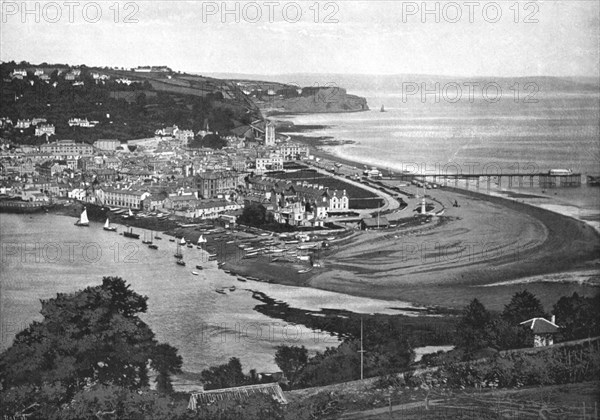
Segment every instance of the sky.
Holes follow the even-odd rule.
[[[78,64],[101,66],[135,67],[141,65],[167,65],[175,70],[198,73],[247,73],[267,75],[301,73],[372,74],[429,74],[455,76],[576,76],[599,77],[600,2],[569,0],[523,1],[510,0],[484,1],[258,1],[254,2],[190,1],[83,1],[29,2],[1,0],[0,60]]]

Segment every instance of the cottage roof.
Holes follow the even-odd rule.
[[[526,321],[520,323],[520,325],[524,326],[531,329],[534,334],[553,334],[558,332],[559,326],[550,321],[549,321],[544,318],[533,318]]]
[[[210,404],[219,401],[227,400],[240,401],[246,401],[252,399],[253,395],[262,394],[269,395],[281,403],[288,403],[278,383],[270,383],[268,384],[261,384],[205,391],[191,394],[188,408],[194,410],[200,405]]]

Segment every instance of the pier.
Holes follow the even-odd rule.
[[[536,187],[541,188],[569,188],[580,187],[582,183],[582,176],[580,173],[564,174],[551,174],[545,171],[544,173],[522,174],[492,173],[460,174],[437,173],[435,174],[395,174],[382,178],[411,182],[415,180],[423,182],[433,183],[444,186],[458,186],[459,181],[466,181],[466,189],[473,187],[478,190],[483,187],[490,191],[492,182],[499,187],[518,188],[528,187],[532,188]]]

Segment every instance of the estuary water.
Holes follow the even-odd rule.
[[[349,296],[337,293],[249,281],[244,283],[218,269],[215,262],[208,262],[206,254],[195,247],[182,249],[187,266],[181,267],[175,264],[176,245],[165,236],[155,242],[160,249],[152,250],[138,240],[126,238],[117,233],[103,231],[102,224],[92,222],[88,228],[75,227],[73,218],[50,214],[22,215],[0,214],[0,302],[1,350],[9,346],[17,332],[25,328],[34,320],[41,320],[39,300],[55,297],[57,293],[71,292],[99,284],[103,276],[119,276],[126,280],[136,292],[149,297],[147,313],[140,316],[155,332],[158,340],[177,347],[184,360],[184,371],[198,372],[210,366],[227,362],[230,357],[240,357],[245,370],[278,371],[273,359],[277,345],[304,345],[312,352],[337,345],[338,339],[325,332],[311,330],[301,325],[292,325],[277,319],[272,319],[256,311],[255,306],[263,303],[252,297],[254,290],[298,308],[317,311],[323,308],[342,309],[363,313],[403,313],[395,308],[408,306],[402,302],[392,302]],[[145,234],[141,228],[136,230],[142,240]],[[204,270],[196,270],[196,264],[202,265]],[[225,288],[223,295],[215,291]]]

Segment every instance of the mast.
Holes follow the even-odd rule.
[[[364,378],[364,374],[363,376],[364,370],[364,352],[365,352],[363,348],[363,320],[361,316],[361,331],[360,329],[361,335],[361,348],[359,352],[361,356],[361,362],[360,375],[360,379],[363,380]]]

